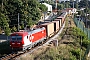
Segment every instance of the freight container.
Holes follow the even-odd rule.
[[[60,16],[58,17],[57,18],[57,19],[61,19],[62,21],[62,25],[64,23],[64,19],[66,18]]]
[[[59,29],[62,25],[62,20],[60,19],[56,19],[53,21],[59,21]]]
[[[50,21],[45,21],[43,22],[39,22],[38,25],[45,24],[43,23],[48,23]]]
[[[54,30],[56,33],[59,29],[59,21],[52,21],[54,24]]]
[[[57,18],[57,19],[61,19],[63,24],[67,15],[67,12],[65,12],[63,13],[58,17]]]
[[[39,27],[45,27],[46,29],[47,36],[50,37],[53,35],[54,35],[54,23],[50,22],[51,23],[47,23],[39,25]]]

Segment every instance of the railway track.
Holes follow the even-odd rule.
[[[38,44],[38,45],[34,47],[29,50],[27,50],[23,52],[22,51],[12,52],[12,53],[5,56],[1,58],[0,59],[1,60],[15,60],[21,56],[22,55],[29,53],[30,54],[39,48],[43,47],[42,46],[47,44],[51,42],[52,41],[48,41],[51,39],[47,39],[47,40],[42,43],[44,44]]]
[[[38,44],[38,45],[34,47],[29,50],[23,51],[25,52],[21,51],[13,52],[12,53],[5,56],[1,58],[0,59],[1,60],[15,60],[22,55],[27,53],[31,53],[39,48],[49,40],[50,39],[46,40],[43,44]]]

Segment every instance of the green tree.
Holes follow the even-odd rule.
[[[9,27],[5,27],[7,28],[4,30],[6,36],[7,34],[7,39],[8,41],[8,36],[10,36],[11,31]]]
[[[85,9],[84,10],[85,13],[89,13],[89,8],[87,8]]]
[[[69,8],[70,6],[69,2],[65,2],[65,8]]]
[[[9,25],[10,23],[10,27],[13,27],[15,24],[17,27],[18,14],[19,12],[21,14],[22,12],[22,1],[20,0],[7,0],[7,3],[5,7],[7,12],[6,14],[7,14],[10,20]],[[22,14],[21,16],[20,14],[20,23],[22,19]]]
[[[34,23],[34,24],[40,19],[41,15],[39,7],[39,3],[35,0],[28,0],[28,11],[27,9],[28,12],[26,21],[27,20],[31,20],[33,23],[31,24],[29,24],[31,22],[28,22],[28,24],[31,25]]]
[[[8,25],[9,20],[8,17],[1,13],[0,14],[0,27],[3,27],[1,28],[5,30],[5,27],[9,27],[9,23]]]
[[[62,4],[58,4],[57,7],[58,10],[60,10],[64,9],[64,5]]]
[[[48,8],[43,4],[40,4],[39,8],[42,12],[46,12]]]
[[[75,4],[76,9],[78,9],[78,3]]]
[[[7,26],[5,30],[4,30],[6,35],[9,36],[11,32],[10,28],[8,27]]]
[[[21,21],[23,22],[21,22],[22,26],[21,24],[21,29],[25,29],[23,28],[26,27],[26,22]]]
[[[88,7],[89,6],[88,1],[90,0],[81,0],[79,4],[81,8],[82,7]]]
[[[57,9],[59,10],[63,9],[61,6],[61,4],[57,4]]]
[[[27,21],[30,17],[32,22],[33,21],[35,24],[36,22],[34,21],[38,21],[40,19],[41,15],[39,7],[39,2],[38,2],[35,0],[3,0],[4,2],[4,8],[6,9],[2,9],[6,11],[4,14],[7,15],[8,15],[8,16],[10,20],[9,25],[10,23],[10,27],[16,26],[17,27],[18,13],[21,15],[19,15],[19,19],[20,25],[24,26],[20,23],[23,21],[24,23],[25,19]],[[1,5],[0,5],[1,8],[3,6]],[[2,4],[2,0],[0,3]],[[27,23],[29,23],[28,21]]]
[[[9,27],[9,23],[8,25],[9,20],[8,17],[1,13],[0,14],[0,27],[2,27],[2,31],[3,29],[5,33],[8,37],[9,36],[11,31]]]
[[[79,3],[78,4],[79,0],[76,0],[76,4],[75,5],[76,9],[78,9]]]
[[[15,26],[12,28],[12,32],[16,32],[17,30]]]

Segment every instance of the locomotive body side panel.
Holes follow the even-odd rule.
[[[46,31],[44,30],[40,30],[42,31],[36,32],[34,35],[33,33],[31,39],[32,37],[32,43],[33,43],[40,40],[41,39],[46,37]]]

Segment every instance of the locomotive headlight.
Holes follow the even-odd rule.
[[[14,44],[16,43],[11,43]]]
[[[19,44],[21,43],[16,43]]]
[[[11,45],[10,44],[10,46],[11,46]]]

